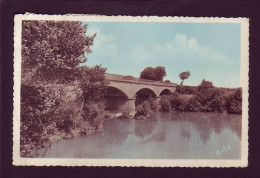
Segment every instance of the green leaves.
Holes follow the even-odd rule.
[[[158,67],[152,68],[153,67],[148,67],[143,70],[140,75],[140,78],[145,79],[158,81],[162,81],[163,79],[166,75],[165,67],[159,66]]]
[[[63,70],[68,70],[73,69],[81,63],[84,63],[87,59],[86,54],[92,52],[90,48],[93,44],[93,41],[96,35],[90,36],[90,37],[85,35],[87,26],[82,26],[80,22],[58,21],[23,21],[22,26],[22,72],[26,75],[28,71],[34,70],[38,71],[37,76],[41,76],[43,80],[44,79],[48,79],[53,75],[57,78],[60,76],[64,75]],[[49,70],[39,70],[42,68],[49,68]],[[56,76],[54,70],[57,70]],[[47,75],[51,72],[51,75]]]
[[[90,36],[85,36],[87,27],[78,22],[58,21],[23,21],[22,26],[22,73],[21,96],[21,137],[20,152],[22,157],[36,157],[40,154],[39,150],[54,141],[64,138],[70,138],[82,134],[88,134],[93,130],[102,126],[104,115],[104,107],[102,107],[102,103],[107,84],[104,75],[106,69],[102,68],[101,66],[97,66],[90,68],[78,65],[87,61],[86,54],[93,52],[90,48],[96,35]]]
[[[182,81],[181,86],[184,80],[189,78],[190,74],[190,72],[188,71],[187,71],[180,73],[179,76]]]

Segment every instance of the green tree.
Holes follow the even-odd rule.
[[[204,78],[198,88],[199,93],[200,92],[203,92],[211,88],[214,88],[213,84],[211,83],[213,82],[208,81],[207,82]]]
[[[140,78],[145,79],[158,81],[162,81],[163,79],[166,75],[165,67],[159,66],[158,66],[154,68],[150,67],[145,68],[140,74]]]
[[[165,76],[166,76],[166,72],[165,67],[159,66],[154,68],[154,72],[156,77],[156,80],[161,81],[162,81]]]
[[[79,65],[87,60],[86,54],[91,52],[90,48],[96,35],[90,36],[86,36],[87,26],[77,22],[45,21],[23,21],[22,26],[22,73],[21,96],[21,142],[20,146],[21,152],[21,156],[32,157],[38,156],[37,150],[46,146],[53,139],[48,139],[52,137],[59,139],[90,133],[93,130],[102,126],[104,115],[104,109],[102,102],[107,84],[104,75],[105,69],[100,66],[90,68]]]
[[[227,111],[229,113],[237,113],[241,114],[242,112],[242,90],[243,89],[239,88],[237,90],[226,99]]]
[[[83,103],[98,102],[102,102],[104,98],[104,95],[107,90],[108,83],[105,79],[105,76],[104,76],[106,69],[99,66],[92,67],[90,68],[86,66],[81,66],[80,68],[80,72],[81,74],[79,79],[80,83],[80,86],[83,92]]]
[[[185,79],[188,79],[190,75],[190,72],[188,71],[184,72],[183,72],[179,74],[180,79],[182,80],[180,85],[181,87]]]
[[[188,71],[186,71],[181,73],[180,72],[179,76],[181,80],[180,87],[180,93],[181,91],[184,80],[188,79],[190,75],[190,72]]]
[[[145,79],[152,80],[156,80],[156,77],[154,72],[154,68],[150,67],[145,68],[142,72],[141,71],[140,78]]]
[[[57,80],[57,77],[67,77],[75,73],[75,67],[79,65],[80,63],[84,63],[87,59],[85,53],[92,53],[90,48],[93,44],[93,41],[96,35],[90,36],[86,36],[85,33],[87,29],[87,25],[83,25],[79,22],[69,21],[23,21],[22,26],[22,67],[23,81],[27,81],[31,79],[36,77],[40,77],[43,79],[53,79]]]

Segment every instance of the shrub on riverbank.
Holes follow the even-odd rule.
[[[160,110],[161,111],[170,111],[171,109],[171,104],[169,100],[167,99],[162,98],[160,101],[160,107],[161,105]]]
[[[54,140],[55,140],[69,136],[76,122],[76,119],[79,118],[79,107],[77,107],[80,102],[80,94],[76,85],[50,84],[46,85],[38,85],[34,86],[22,85],[21,92],[21,144],[21,156],[26,156],[31,157],[38,156],[38,150]]]
[[[159,103],[161,104],[161,107],[163,107],[162,104],[166,105],[171,104],[170,105],[170,107],[171,109],[180,111],[184,111],[186,106],[186,99],[183,98],[182,95],[180,95],[176,93],[175,93],[171,95],[163,95],[161,101],[164,101]],[[169,106],[163,106],[167,108],[167,109],[163,111],[167,111],[169,107]],[[168,101],[167,104],[166,103],[165,101]]]
[[[148,100],[144,101],[140,106],[139,104],[136,108],[135,119],[144,119],[153,117],[154,113],[155,115],[156,107],[152,101],[153,100]]]
[[[214,89],[205,91],[203,92],[199,92],[187,102],[187,106],[185,106],[186,110],[197,112],[223,112],[225,109],[225,99],[223,94],[220,94],[220,92]]]
[[[83,93],[78,82],[68,84],[53,84],[32,86],[22,85],[21,92],[21,140],[20,144],[21,148],[21,156],[28,157],[32,157],[39,156],[39,150],[45,147],[49,144],[60,139],[64,139],[74,137],[80,135],[85,135],[89,134],[94,130],[102,127],[103,119],[105,114],[102,102],[86,102],[83,107]]]
[[[228,96],[230,97],[227,97],[227,103],[226,101],[227,111],[229,113],[237,113],[241,114],[242,112],[242,90],[240,89],[236,89],[238,90],[234,93]]]
[[[212,84],[211,82],[203,80],[201,84],[197,87],[197,91],[193,92],[193,95],[188,95],[191,97],[187,97],[187,95],[183,94],[174,93],[173,95],[166,95],[162,96],[162,100],[161,105],[166,105],[165,102],[166,99],[171,104],[171,108],[174,110],[182,111],[201,112],[222,112],[226,111],[228,113],[242,113],[242,93],[241,89],[234,89],[230,90],[221,88],[215,88]]]

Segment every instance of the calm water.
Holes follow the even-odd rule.
[[[214,113],[201,113],[177,112],[175,113],[158,113],[154,119],[146,120],[136,120],[132,119],[126,120],[107,119],[104,124],[104,127],[93,134],[89,136],[79,137],[67,140],[62,140],[57,143],[52,144],[51,148],[47,152],[45,157],[87,158],[163,158],[189,159],[193,158],[206,159],[240,159],[241,123],[241,115],[237,115]]]

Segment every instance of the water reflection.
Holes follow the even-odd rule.
[[[215,113],[201,113],[177,112],[175,113],[158,113],[153,119],[147,120],[135,120],[131,119],[127,120],[121,120],[109,119],[105,121],[103,129],[100,130],[90,136],[80,137],[68,140],[64,140],[52,145],[52,149],[48,151],[45,157],[76,157],[99,158],[159,158],[190,159],[194,158],[207,159],[240,159],[241,121],[241,115],[234,115]],[[228,145],[230,145],[231,149],[228,154],[216,155],[216,150]]]
[[[135,123],[135,135],[142,138],[150,134],[151,134],[155,127],[157,123],[157,120],[154,118],[147,120],[136,120]]]

